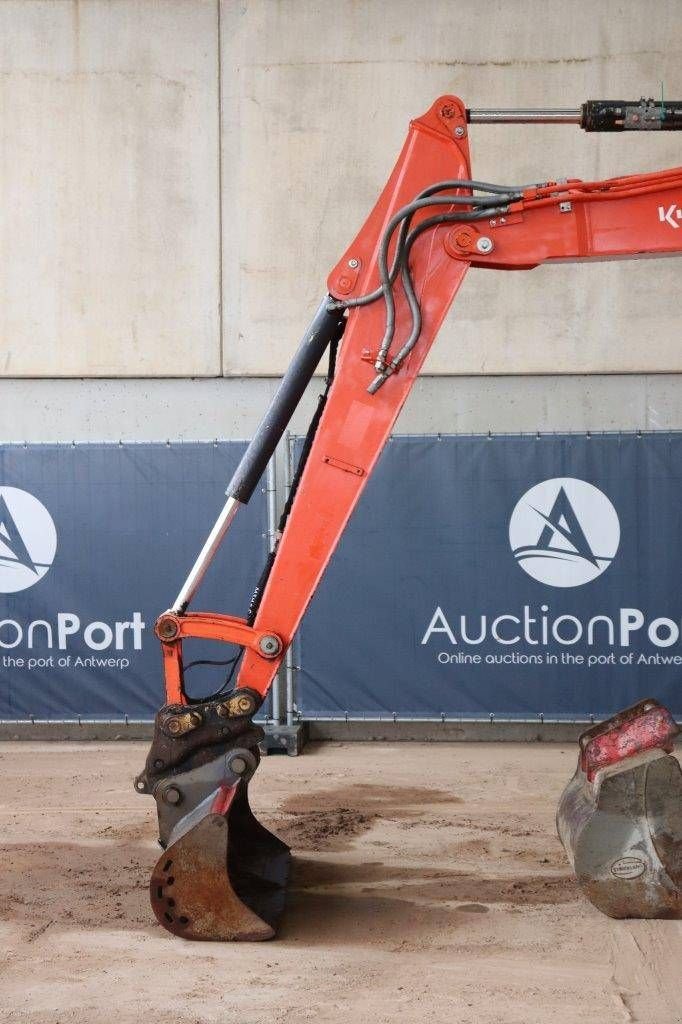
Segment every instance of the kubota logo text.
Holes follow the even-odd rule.
[[[24,590],[34,585],[47,573],[53,562],[57,546],[57,536],[55,526],[50,514],[42,503],[30,493],[18,488],[2,486],[0,490],[0,593],[12,593]]]
[[[674,229],[679,229],[679,221],[682,220],[682,208],[673,203],[669,207],[659,206],[658,209],[659,221],[662,223],[666,223]]]
[[[620,527],[617,514],[610,500],[595,486],[577,478],[551,478],[531,487],[519,500],[513,511],[509,526],[509,538],[514,557],[527,574],[540,582],[557,587],[573,587],[587,583],[602,574],[616,555],[620,539]]]

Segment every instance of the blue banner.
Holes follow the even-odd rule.
[[[656,433],[645,435],[606,435],[394,437],[389,443],[303,623],[298,640],[298,708],[305,717],[371,716],[446,717],[581,718],[606,716],[643,697],[654,696],[682,715],[682,587],[682,435]]]
[[[242,442],[171,444],[0,446],[0,718],[123,718],[152,718],[163,699],[161,656],[153,628],[156,617],[172,603],[224,501],[224,489],[246,446]],[[199,593],[196,607],[243,616],[266,555],[266,501],[259,488],[248,507],[238,516]],[[231,666],[198,666],[187,679],[189,692],[200,697],[219,688]],[[235,652],[225,646],[205,644],[196,648],[199,658],[226,660]],[[185,661],[194,656],[192,643],[185,643]]]

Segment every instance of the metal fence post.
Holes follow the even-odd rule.
[[[293,649],[294,637],[287,650],[285,658],[286,704],[286,724],[291,727],[294,723],[294,658]],[[292,486],[294,470],[294,450],[295,438],[287,431],[285,438],[285,491],[287,500]]]
[[[266,482],[267,528],[268,549],[270,553],[275,549],[278,517],[277,512],[277,487],[276,452],[267,463]],[[270,717],[277,726],[282,723],[280,675],[278,671],[273,680],[270,699]]]

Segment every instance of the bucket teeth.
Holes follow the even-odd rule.
[[[253,815],[249,807],[246,782],[242,780],[231,786],[220,786],[211,796],[179,822],[172,833],[167,847],[155,866],[150,883],[151,904],[157,920],[167,930],[188,939],[206,940],[260,941],[274,937],[276,922],[284,906],[289,864],[289,848],[260,824]]]

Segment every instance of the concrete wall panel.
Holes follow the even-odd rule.
[[[218,18],[214,0],[2,0],[0,14],[0,374],[7,376],[190,375],[219,373]]]
[[[0,380],[0,407],[3,413],[2,443],[182,440],[247,439],[253,435],[278,383],[274,378],[220,378],[211,380]],[[682,430],[682,392],[678,375],[608,375],[420,377],[398,420],[396,433],[447,433]],[[319,383],[312,382],[291,422],[292,433],[305,433],[319,394]]]
[[[455,92],[470,106],[576,106],[587,98],[636,98],[643,93],[682,96],[678,0],[653,0],[644,7],[638,0],[545,0],[498,2],[494,0],[321,0],[311,3],[294,0],[222,0],[224,368],[231,374],[280,374],[323,289],[326,276],[374,203],[401,145],[409,118],[423,112],[440,93]],[[436,374],[676,371],[682,367],[678,330],[680,262],[668,261],[545,267],[524,275],[471,271],[426,368]],[[472,165],[478,178],[511,183],[569,176],[602,177],[680,165],[680,134],[587,135],[570,126],[477,127],[471,131]]]

